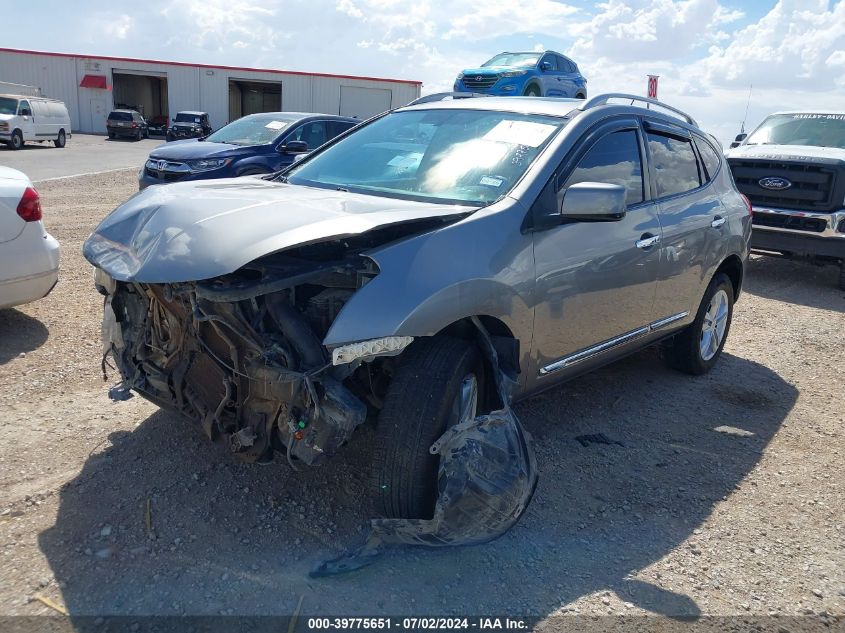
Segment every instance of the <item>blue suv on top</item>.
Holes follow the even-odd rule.
[[[465,92],[480,93],[501,96],[529,96],[560,97],[584,99],[587,97],[586,79],[581,74],[576,64],[568,58],[554,51],[543,52],[503,52],[484,63],[481,67],[465,69],[457,76],[454,86],[454,92]]]
[[[139,174],[139,188],[183,180],[224,178],[271,173],[292,164],[298,155],[307,153],[360,123],[359,119],[321,114],[286,112],[272,112],[245,116],[230,123],[211,134],[202,138],[169,142],[154,148]]]

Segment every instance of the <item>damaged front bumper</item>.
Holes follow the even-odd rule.
[[[232,452],[246,461],[267,461],[277,449],[306,464],[314,464],[334,453],[366,419],[367,406],[342,383],[350,371],[350,365],[334,366],[303,313],[293,305],[293,289],[265,293],[266,286],[250,291],[248,283],[212,284],[149,284],[114,282],[101,273],[96,279],[98,287],[106,293],[103,327],[104,353],[113,357],[127,386],[157,404],[201,422],[209,438],[225,438]]]

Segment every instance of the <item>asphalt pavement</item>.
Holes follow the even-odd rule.
[[[10,167],[24,172],[34,182],[81,175],[93,174],[135,167],[140,169],[150,152],[165,141],[163,137],[153,137],[139,141],[124,139],[109,140],[105,135],[74,134],[68,140],[65,148],[57,149],[52,142],[36,143],[27,143],[23,149],[15,151],[0,143],[0,165]]]

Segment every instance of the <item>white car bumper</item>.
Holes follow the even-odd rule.
[[[11,276],[0,279],[0,308],[6,308],[31,302],[42,298],[49,294],[58,281],[60,254],[60,245],[49,233],[44,232],[38,238],[34,250],[32,240],[23,239],[23,235],[8,243],[0,245],[0,258],[4,261],[15,261],[14,266],[2,267],[7,270],[14,269]],[[31,229],[42,231],[34,222]],[[23,248],[28,243],[30,247],[23,252]]]

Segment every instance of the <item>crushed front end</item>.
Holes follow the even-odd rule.
[[[113,358],[126,386],[155,403],[200,422],[208,437],[224,439],[234,454],[247,461],[267,461],[277,450],[285,453],[292,464],[297,460],[311,465],[334,453],[366,419],[368,390],[354,374],[362,363],[334,364],[320,341],[351,294],[378,273],[372,260],[350,253],[334,258],[319,252],[315,261],[313,248],[306,258],[297,252],[275,255],[246,266],[231,274],[205,281],[170,283],[117,282],[98,269],[96,277],[98,289],[106,295],[103,328],[104,354]]]

